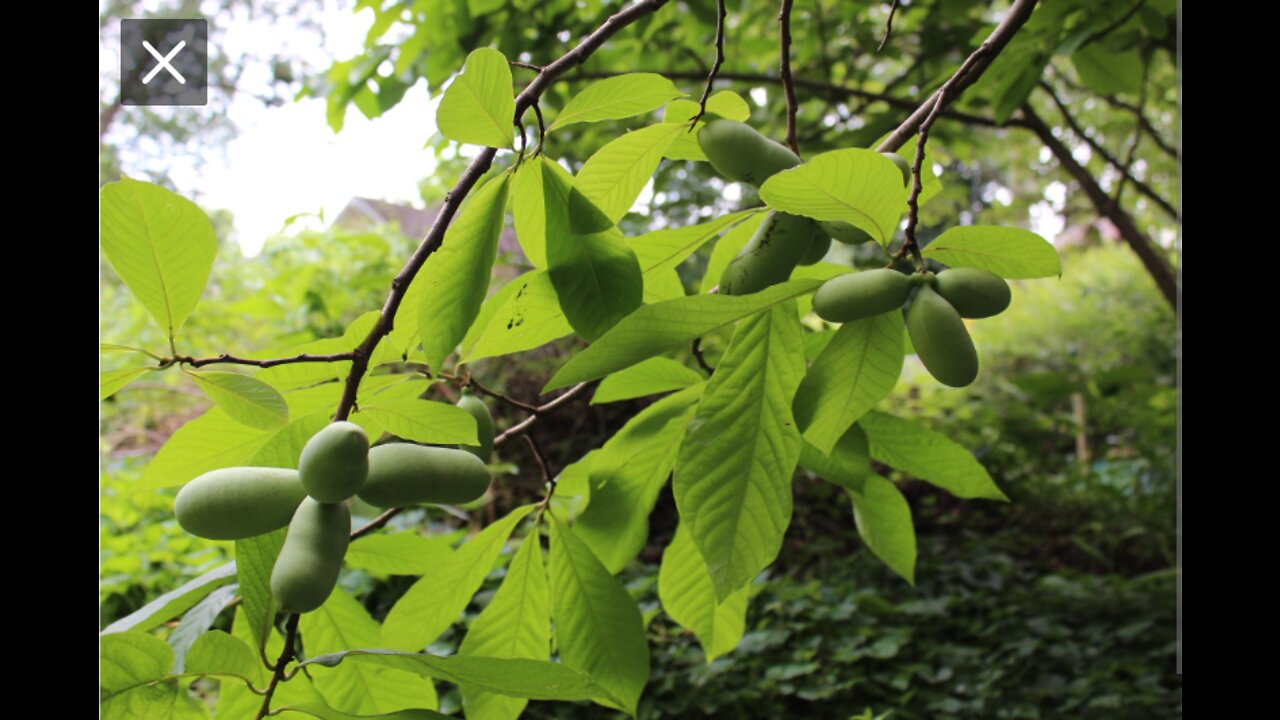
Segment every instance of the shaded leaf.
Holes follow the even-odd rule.
[[[853,513],[858,532],[872,552],[894,571],[913,584],[916,555],[916,541],[910,508],[905,498],[892,482],[875,474],[868,474],[860,490],[848,489],[853,502]]]
[[[361,406],[358,415],[367,415],[388,432],[403,439],[428,444],[477,444],[477,429],[475,419],[463,409],[446,403],[412,398],[397,398],[379,399],[375,398]]]
[[[181,614],[199,602],[210,593],[219,588],[236,582],[236,566],[234,562],[230,562],[216,568],[156,598],[138,610],[112,623],[102,630],[102,635],[133,630],[144,631],[157,626]]]
[[[750,588],[744,587],[730,594],[723,602],[719,601],[705,562],[682,522],[663,555],[658,580],[658,592],[663,608],[674,621],[694,634],[702,647],[707,663],[731,651],[738,645],[745,631],[745,618]]]
[[[1007,499],[982,466],[969,451],[944,436],[913,421],[874,411],[865,416],[860,423],[869,439],[871,457],[904,472],[931,483],[961,498]]]
[[[401,532],[392,534],[380,533],[367,536],[350,545],[344,559],[345,564],[350,567],[362,569],[378,575],[420,575],[445,562],[452,552],[451,548],[453,535],[427,537],[411,532]]]
[[[676,390],[696,384],[703,380],[704,376],[697,371],[669,358],[663,357],[654,357],[608,376],[602,381],[593,394],[591,404],[608,403]]]
[[[283,397],[274,387],[252,377],[231,372],[191,371],[187,373],[208,397],[233,419],[248,426],[268,430],[280,427],[289,421],[289,409]]]

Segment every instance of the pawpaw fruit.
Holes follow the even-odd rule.
[[[935,286],[936,291],[948,301],[963,318],[985,318],[995,316],[1007,309],[1011,301],[1011,291],[1006,281],[992,272],[975,268],[960,267],[946,270],[938,274]]]
[[[978,358],[975,347],[960,315],[950,303],[930,286],[921,285],[907,313],[907,329],[916,353],[925,367],[939,382],[952,387],[962,387],[971,384],[976,378],[978,371]]]
[[[815,293],[813,299],[813,310],[822,318],[830,322],[850,322],[874,316],[902,307],[908,298],[912,285],[909,276],[892,269],[882,268],[838,276],[827,281]]]
[[[174,508],[179,524],[193,535],[214,540],[230,540],[246,538],[267,533],[287,525],[306,492],[295,469],[255,467],[230,467],[207,472],[184,485],[175,498]]]
[[[831,246],[831,237],[819,229],[816,223],[813,223],[813,234],[809,246],[801,257],[798,262],[799,265],[809,266],[820,262],[825,257]]]
[[[841,221],[822,221],[818,223],[820,228],[832,238],[840,242],[853,245],[866,243],[875,240],[870,234],[858,227],[849,223]]]
[[[715,170],[725,178],[750,184],[758,187],[775,173],[800,165],[801,159],[785,146],[764,136],[745,123],[726,119],[710,120],[698,134],[699,145]]]
[[[725,268],[719,281],[719,293],[727,295],[743,295],[753,293],[788,279],[811,245],[814,233],[813,221],[807,218],[778,212],[770,212],[745,246]]]
[[[310,496],[324,503],[336,503],[347,499],[355,494],[365,481],[368,471],[369,442],[366,432],[358,425],[345,421],[338,421],[328,425],[308,440],[301,453],[298,470],[302,483]]]
[[[274,565],[270,580],[272,593],[285,611],[299,613],[312,611],[321,606],[335,587],[349,541],[351,523],[349,509],[343,503],[322,503],[308,496],[298,507],[289,525],[283,545]]]
[[[457,406],[467,411],[476,421],[479,445],[458,445],[460,449],[470,452],[487,465],[491,461],[495,429],[494,422],[488,407],[483,400],[470,393],[464,393],[458,401]]]
[[[422,446],[405,443],[389,443],[372,448],[369,452],[369,473],[367,481],[358,493],[359,498],[374,506],[386,508],[427,503],[436,504],[459,504],[478,499],[488,488],[491,478],[485,463],[475,455],[460,449]]]

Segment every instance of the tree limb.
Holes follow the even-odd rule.
[[[706,104],[713,88],[714,81],[724,62],[724,28],[726,17],[726,11],[725,0],[717,0],[717,20],[715,40],[716,58],[712,67],[707,76],[702,96],[699,102],[699,110],[690,122],[691,131],[706,112]]]
[[[780,76],[786,99],[787,134],[786,141],[792,152],[799,156],[796,127],[796,119],[798,108],[791,71],[790,58],[791,43],[790,20],[793,0],[782,0],[781,7],[778,19],[780,24]]]

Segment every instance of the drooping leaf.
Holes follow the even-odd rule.
[[[684,440],[675,466],[673,489],[680,516],[706,563],[718,597],[721,601],[752,581],[776,556],[792,514],[791,477],[800,455],[801,439],[790,407],[804,371],[803,348],[794,304],[787,301],[740,323],[706,390]]]
[[[162,678],[169,675],[172,664],[172,653],[168,645],[158,637],[142,632],[124,632],[100,635],[100,686],[107,693],[119,692],[135,685]]]
[[[349,567],[362,569],[378,575],[421,575],[446,562],[451,553],[452,535],[427,537],[411,532],[401,532],[392,534],[380,533],[367,536],[350,545],[343,561]]]
[[[741,296],[704,295],[684,297],[661,303],[643,306],[620,322],[607,333],[560,368],[544,388],[544,392],[604,376],[648,358],[686,345],[696,338],[759,312],[815,291],[822,281],[804,279],[784,282],[753,294]]]
[[[602,381],[593,394],[591,404],[597,404],[613,402],[681,389],[701,382],[705,377],[697,371],[670,358],[662,357],[654,357],[608,376]]]
[[[211,630],[200,635],[191,646],[185,657],[185,669],[175,668],[175,672],[184,672],[194,675],[230,675],[242,678],[248,683],[258,677],[260,664],[256,653],[245,641],[220,630]]]
[[[283,544],[285,528],[271,533],[235,541],[237,574],[245,615],[252,632],[254,648],[263,648],[272,631],[274,618],[279,609],[279,605],[271,594],[270,577],[277,557]]]
[[[760,188],[760,198],[773,209],[816,219],[848,222],[867,232],[883,246],[887,245],[895,230],[907,199],[907,190],[902,181],[901,172],[892,161],[875,151],[858,148],[850,148],[817,155],[800,166],[774,174]]]
[[[871,472],[869,444],[866,434],[859,425],[854,425],[838,441],[829,453],[825,453],[806,441],[802,447],[800,465],[823,479],[851,490],[861,491],[865,477]]]
[[[206,284],[216,252],[217,242],[213,227],[204,212],[192,202],[160,186],[127,178],[103,186],[100,191],[100,244],[112,267],[170,338],[174,337],[195,307]]]
[[[546,252],[547,232],[544,164],[553,162],[541,154],[518,164],[513,175],[511,196],[512,214],[517,239],[526,257],[535,268],[543,269],[547,267]]]
[[[903,320],[899,311],[894,311],[844,324],[814,362],[797,391],[794,406],[796,420],[806,439],[824,453],[828,452],[853,424],[891,392],[901,372],[903,361]]]
[[[549,659],[551,638],[549,589],[539,536],[535,533],[525,538],[509,565],[505,579],[490,603],[471,625],[458,650],[459,655],[501,658]],[[524,699],[500,695],[463,685],[461,695],[466,716],[475,720],[516,720],[528,702]]]
[[[596,702],[612,701],[634,717],[637,703],[649,676],[649,651],[639,608],[622,585],[599,561],[588,546],[553,515],[551,525],[551,606],[555,624],[557,645],[563,665],[587,674],[612,697],[592,697]]]
[[[731,651],[738,645],[745,631],[745,618],[750,588],[744,587],[732,593],[722,603],[718,599],[706,564],[682,522],[663,554],[658,583],[658,592],[663,608],[672,619],[697,637],[707,662]]]
[[[678,124],[661,123],[627,133],[605,145],[589,158],[577,175],[574,187],[615,223],[625,215],[656,170],[664,152],[678,134],[686,130]]]
[[[102,635],[133,630],[144,631],[157,626],[181,614],[199,602],[210,593],[219,588],[236,582],[236,564],[232,562],[220,566],[151,601],[138,610],[112,623],[102,630]]]
[[[928,244],[921,253],[926,257],[954,267],[972,267],[987,270],[1007,279],[1025,279],[1060,276],[1062,271],[1060,259],[1053,245],[1031,231],[1018,228],[995,226],[961,226],[948,230]]]
[[[220,588],[211,593],[185,613],[182,618],[166,639],[174,653],[174,664],[172,672],[178,674],[184,671],[188,653],[193,646],[212,626],[218,616],[235,599],[239,587],[232,585]]]
[[[427,444],[475,444],[477,440],[475,419],[463,409],[446,403],[413,398],[389,398],[384,400],[376,398],[361,406],[358,415],[367,415],[388,432],[401,438]]]
[[[187,373],[208,397],[233,419],[248,426],[269,430],[283,426],[289,419],[288,406],[278,390],[256,378],[237,373],[212,371],[194,371]]]
[[[463,362],[520,352],[541,346],[572,333],[574,328],[568,323],[560,306],[560,300],[546,270],[536,270],[515,279],[487,301],[471,330],[463,341]]]
[[[392,607],[383,624],[380,644],[388,648],[416,651],[426,647],[457,620],[494,565],[500,552],[517,523],[530,513],[535,506],[527,505],[514,510],[501,520],[487,527],[449,556],[447,561],[424,574]]]
[[[150,367],[134,367],[100,372],[100,401],[107,399],[136,379],[155,369]]]
[[[874,411],[867,414],[860,422],[869,440],[871,457],[890,466],[933,484],[960,498],[1007,499],[972,453],[944,436],[913,421]]]
[[[905,498],[892,482],[877,475],[870,474],[865,477],[860,490],[848,489],[853,502],[853,514],[859,534],[872,552],[893,570],[914,585],[914,570],[916,558],[916,542],[910,507]]]
[[[589,85],[571,99],[547,129],[549,131],[575,123],[628,118],[655,110],[673,99],[684,95],[671,81],[660,75],[652,73],[628,73],[597,81]]]
[[[454,141],[498,148],[510,147],[514,132],[513,122],[515,111],[511,72],[506,57],[500,52],[491,48],[478,48],[469,54],[463,71],[446,90],[437,111],[437,126],[442,135]]]

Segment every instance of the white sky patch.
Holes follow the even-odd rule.
[[[764,107],[767,105],[768,97],[768,92],[765,88],[759,87],[749,90],[749,95],[758,107]]]

